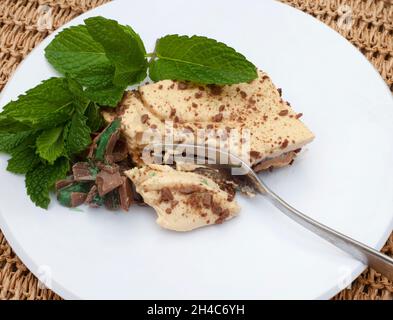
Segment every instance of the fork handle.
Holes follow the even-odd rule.
[[[360,261],[369,266],[386,277],[391,281],[393,281],[393,259],[366,245],[326,226],[307,216],[291,206],[282,199],[271,190],[259,179],[258,179],[260,183],[265,191],[263,194],[268,198],[270,202],[280,210],[287,216],[301,225],[310,231],[316,234]]]

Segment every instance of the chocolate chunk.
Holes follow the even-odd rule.
[[[120,203],[121,207],[124,211],[128,211],[128,210],[131,205],[133,201],[133,195],[131,185],[129,179],[123,176],[122,178],[123,182],[119,189]]]
[[[243,91],[240,91],[240,94],[243,99],[247,98],[247,93]]]
[[[94,181],[95,179],[95,174],[93,169],[88,162],[78,162],[77,163],[73,165],[72,170],[75,182],[76,181]]]
[[[78,192],[72,192],[71,195],[71,207],[76,207],[84,203],[87,197],[87,195],[86,193]]]
[[[195,96],[196,99],[198,99],[202,97],[204,95],[200,92],[196,92],[194,96]]]
[[[120,205],[120,200],[119,193],[117,189],[114,190],[105,195],[104,200],[105,207],[109,210],[115,210],[119,209]]]
[[[287,110],[282,110],[279,112],[279,116],[284,116],[288,115],[289,111]]]
[[[116,164],[108,165],[101,162],[97,162],[96,164],[99,169],[106,172],[110,174],[113,174],[119,172],[119,166]]]
[[[98,190],[96,185],[93,185],[88,194],[87,195],[86,200],[85,198],[85,203],[89,205],[93,204],[93,200],[96,195],[98,195]],[[92,205],[91,207],[97,207],[96,205]]]
[[[98,188],[98,192],[100,196],[103,196],[107,194],[115,189],[120,186],[123,182],[122,178],[119,172],[111,173],[108,172],[104,170],[101,171],[101,172],[97,174],[96,181],[97,186]]]
[[[64,179],[66,180],[61,180],[57,181],[55,187],[56,191],[57,191],[74,183],[74,180],[70,179]]]

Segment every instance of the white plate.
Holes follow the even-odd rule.
[[[53,201],[48,212],[35,207],[26,196],[23,177],[5,172],[7,156],[0,155],[0,226],[14,250],[32,272],[42,278],[56,292],[65,298],[189,299],[194,298],[306,299],[329,298],[349,284],[365,267],[361,264],[289,220],[262,198],[239,199],[242,209],[241,216],[221,226],[204,228],[191,233],[181,234],[162,230],[155,223],[155,216],[152,209],[133,207],[128,214],[86,209],[80,213],[62,207]],[[223,41],[243,53],[260,68],[268,72],[297,111],[305,114],[303,120],[316,134],[316,139],[293,166],[266,175],[267,182],[288,202],[318,220],[375,248],[381,248],[391,231],[393,224],[393,143],[393,103],[391,94],[377,72],[357,50],[338,34],[310,16],[278,2],[251,0],[244,2],[233,0],[205,1],[144,1],[116,1],[92,11],[72,21],[68,26],[79,24],[88,16],[102,15],[133,26],[151,50],[157,37],[172,33],[205,35]],[[52,34],[26,58],[2,93],[0,105],[56,73],[45,60],[43,50],[52,39]]]

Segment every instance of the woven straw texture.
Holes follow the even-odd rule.
[[[339,32],[357,47],[373,63],[393,92],[393,0],[280,0],[314,16]],[[63,24],[82,13],[111,0],[0,0],[0,90],[2,89],[17,66],[30,51],[51,32]],[[61,299],[58,295],[40,285],[38,281],[29,271],[13,252],[0,231],[0,299],[27,299],[36,300]],[[337,295],[334,299],[393,299],[393,284],[372,269],[367,269],[350,287]],[[393,233],[383,249],[384,253],[393,256]],[[49,9],[52,19],[44,20]]]

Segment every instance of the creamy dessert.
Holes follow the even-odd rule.
[[[213,180],[203,175],[193,172],[176,170],[168,166],[151,164],[140,168],[134,168],[125,172],[134,184],[138,193],[143,197],[145,203],[154,208],[158,215],[157,222],[161,227],[172,230],[179,231],[189,231],[204,226],[214,224],[219,224],[237,215],[240,209],[235,200],[232,194],[223,189]]]
[[[226,148],[250,162],[255,171],[284,166],[292,162],[302,147],[313,140],[314,135],[300,120],[301,114],[294,111],[289,104],[281,98],[281,90],[276,88],[265,72],[258,72],[258,78],[250,83],[222,86],[209,85],[205,86],[169,80],[165,80],[142,86],[136,91],[127,92],[116,112],[105,112],[104,116],[107,121],[111,121],[116,118],[120,118],[122,131],[128,142],[129,150],[137,164],[142,164],[140,157],[143,149],[150,141],[144,141],[144,135],[149,129],[163,136],[172,134],[175,142],[179,142],[195,144],[206,144],[222,148]],[[174,132],[169,132],[164,121],[173,121]],[[242,153],[242,146],[248,146],[247,154]],[[210,136],[205,133],[210,131],[215,133]],[[238,134],[234,136],[231,134],[234,130]],[[200,138],[199,132],[204,133]]]
[[[239,208],[234,199],[235,188],[251,196],[254,191],[242,181],[241,177],[225,176],[222,171],[212,172],[201,167],[178,164],[176,168],[164,165],[148,164],[142,156],[144,148],[152,143],[163,143],[169,140],[173,143],[182,143],[212,146],[229,151],[237,155],[250,164],[255,171],[260,171],[285,166],[292,163],[302,147],[313,140],[314,134],[300,121],[301,113],[297,113],[281,98],[281,89],[276,88],[265,72],[258,72],[258,78],[249,83],[222,86],[210,85],[201,85],[185,82],[166,80],[144,85],[133,91],[127,91],[117,109],[104,112],[104,118],[109,122],[116,120],[120,122],[122,135],[126,140],[129,152],[136,167],[125,172],[134,184],[137,193],[142,197],[144,202],[155,209],[158,216],[157,223],[164,228],[179,231],[186,231],[207,225],[224,222],[238,214]]]

